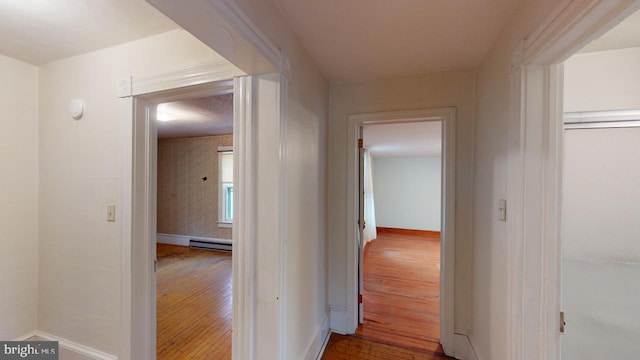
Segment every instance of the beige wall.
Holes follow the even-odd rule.
[[[350,245],[346,235],[350,224],[346,224],[347,172],[347,158],[351,152],[347,148],[347,137],[348,129],[347,116],[351,114],[425,108],[456,107],[456,212],[455,297],[455,327],[462,331],[468,330],[469,326],[471,227],[471,198],[473,161],[474,93],[474,71],[455,71],[377,81],[334,84],[331,89],[331,114],[329,127],[328,168],[328,198],[330,211],[328,221],[328,234],[330,251],[329,268],[330,285],[329,290],[329,303],[338,308],[347,308],[346,260],[346,247]]]
[[[473,281],[470,338],[479,359],[508,360],[507,347],[510,335],[507,330],[508,314],[507,301],[508,297],[507,286],[508,269],[507,264],[507,223],[498,220],[497,205],[498,199],[507,199],[507,159],[510,151],[508,133],[509,121],[516,121],[509,118],[512,97],[511,78],[511,63],[517,46],[540,25],[558,4],[556,0],[525,0],[520,2],[513,15],[479,68],[476,85],[476,111],[474,185],[473,194],[473,252],[471,277]]]
[[[158,192],[157,201],[157,233],[227,239],[232,239],[232,229],[218,227],[218,197],[219,187],[218,146],[233,146],[233,135],[199,137],[178,139],[162,139],[158,141],[158,156],[157,179]],[[207,180],[203,181],[204,176]]]
[[[0,340],[12,340],[36,329],[38,282],[38,85],[38,68],[0,55],[0,107],[2,114],[0,137],[0,166],[3,172],[0,181]]]
[[[121,188],[125,182],[122,150],[130,146],[132,100],[117,98],[117,84],[124,78],[165,73],[199,63],[221,60],[218,55],[185,31],[176,30],[152,37],[43,65],[40,69],[40,121],[39,126],[40,190],[40,289],[38,305],[38,329],[111,354],[118,354],[120,350],[121,322],[122,257],[123,248]],[[84,99],[87,111],[81,120],[73,120],[68,114],[68,102],[75,97]],[[116,222],[106,222],[106,207],[108,203],[116,203]]]

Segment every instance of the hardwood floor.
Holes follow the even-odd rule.
[[[231,253],[217,252],[193,249],[187,247],[157,244],[158,267],[157,274],[157,360],[193,359],[231,359],[232,284],[232,270]]]
[[[438,236],[415,235],[381,231],[376,238],[365,247],[364,266],[364,322],[355,333],[358,337],[414,350],[442,354],[442,350],[439,341],[439,310],[440,242]]]
[[[406,360],[410,359],[433,360],[455,359],[445,356],[440,353],[433,353],[422,351],[413,350],[364,339],[357,336],[348,336],[332,333],[323,355],[322,360],[356,360],[360,359],[383,360]]]
[[[420,359],[429,360],[450,359],[442,354],[442,350],[438,343],[439,335],[439,265],[440,243],[435,235],[430,237],[379,232],[378,239],[367,245],[365,257],[365,285],[364,300],[365,322],[357,331],[356,336],[345,336],[332,334],[322,359],[360,359],[387,360]],[[158,267],[157,300],[158,305],[157,322],[157,359],[162,360],[191,359],[231,359],[231,317],[232,311],[231,254],[192,249],[178,246],[157,244]]]

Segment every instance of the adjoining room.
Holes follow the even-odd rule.
[[[364,226],[362,239],[365,243],[363,257],[363,316],[356,334],[364,338],[417,350],[443,353],[439,344],[440,328],[439,316],[440,266],[441,249],[440,242],[442,195],[442,121],[424,121],[417,122],[365,125],[363,129],[363,160]]]
[[[231,358],[232,286],[233,163],[233,93],[188,99],[159,104],[157,108],[158,147],[157,161],[157,359],[191,358]]]

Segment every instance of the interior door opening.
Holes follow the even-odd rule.
[[[349,308],[354,323],[353,332],[361,336],[388,343],[392,340],[404,341],[401,346],[453,355],[454,338],[453,309],[455,217],[455,108],[436,108],[350,115],[350,146],[354,152],[348,164],[349,196],[353,201],[348,202],[348,220],[354,224],[353,242],[355,251],[348,257],[353,267],[353,308]],[[423,258],[414,262],[418,268],[412,271],[416,276],[412,279],[393,278],[387,270],[394,266],[375,264],[386,255],[403,253],[397,249],[376,249],[376,245],[401,244],[410,247],[413,240],[413,245],[432,244],[430,261],[423,261],[427,253],[422,253]],[[410,157],[419,158],[421,153],[411,151],[411,142],[416,147],[431,154],[431,166],[425,160],[419,170],[406,165],[407,159],[376,158],[371,135],[367,136],[368,129],[377,129],[383,139],[393,126],[405,127],[405,135],[399,134],[393,146],[380,146],[384,150],[405,151]],[[383,313],[388,303],[370,301],[373,292],[387,292],[387,296],[395,296],[406,310],[422,300],[422,306],[429,302],[431,310],[418,307],[411,318],[421,318],[424,322],[411,330],[401,324],[385,324],[384,320],[396,316]],[[404,212],[392,209],[401,197],[414,198],[428,187],[431,192],[431,199],[419,201]],[[380,205],[376,204],[376,196],[381,196],[377,190],[376,181],[389,183],[386,199],[380,197]],[[421,265],[431,269],[431,289],[424,280],[419,286],[409,284],[413,280],[423,281],[426,270],[420,270]],[[428,186],[427,175],[420,175],[419,171],[426,172],[429,167],[440,174],[431,178],[440,188]],[[394,260],[400,275],[404,266],[402,256]],[[373,206],[365,204],[365,196],[373,194]],[[398,184],[397,179],[411,181],[413,185]],[[421,126],[431,129],[419,137]],[[372,169],[369,181],[364,178],[367,169]],[[413,225],[405,221],[423,221],[422,225]],[[432,221],[430,226],[423,223],[430,215]],[[400,168],[412,169],[402,176]],[[386,216],[378,216],[390,209]],[[431,206],[430,211],[421,208]],[[436,231],[440,231],[440,242]],[[415,238],[402,240],[408,236]],[[379,168],[386,169],[381,173]],[[424,180],[417,177],[424,176]]]
[[[160,360],[181,357],[193,359],[204,358],[231,358],[232,286],[233,161],[233,92],[218,92],[214,95],[191,97],[161,103],[156,106],[158,136],[157,149],[157,305],[156,358]]]
[[[640,229],[640,190],[637,185],[640,181],[640,102],[630,94],[640,91],[635,74],[640,72],[640,49],[631,39],[637,39],[640,12],[636,11],[621,23],[591,43],[564,63],[564,128],[562,133],[564,161],[562,165],[561,248],[560,296],[561,308],[564,315],[564,331],[560,338],[560,357],[565,360],[578,359],[592,360],[610,357],[612,353],[621,358],[634,358],[640,351],[640,345],[636,340],[640,335],[640,289],[637,280],[640,275],[640,248],[637,240]],[[626,38],[627,33],[635,36]]]
[[[363,337],[408,348],[442,353],[440,345],[440,243],[442,199],[442,120],[416,122],[364,125],[358,130],[363,141],[359,141],[359,237],[361,243],[359,255],[359,288],[361,296],[359,303],[360,326],[355,334]]]
[[[213,247],[219,250],[230,250],[232,228],[218,214],[222,174],[220,150],[232,150],[235,118],[233,114],[233,99],[234,85],[231,79],[134,96],[133,177],[132,240],[133,277],[132,286],[142,290],[133,293],[135,308],[133,314],[141,330],[133,332],[145,337],[145,358],[174,359],[180,354],[193,358],[219,352],[222,358],[229,358],[231,354],[232,289],[231,284],[232,256],[230,252],[219,254],[195,248]]]

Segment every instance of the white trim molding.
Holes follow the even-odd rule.
[[[35,330],[17,337],[12,340],[13,341],[24,341],[32,337],[36,336],[36,332]]]
[[[507,257],[509,273],[508,292],[508,326],[507,357],[512,360],[560,360],[559,312],[561,295],[560,280],[561,261],[560,216],[562,173],[563,123],[562,99],[563,89],[563,61],[589,42],[610,29],[640,7],[639,0],[563,0],[547,20],[522,43],[513,55],[512,70],[512,99],[511,114],[514,120],[509,122],[508,199],[510,206]]]
[[[455,128],[456,112],[455,108],[436,108],[432,109],[424,109],[356,114],[348,115],[348,132],[347,187],[346,207],[347,211],[347,224],[354,224],[347,227],[345,251],[347,255],[346,290],[346,309],[331,304],[331,330],[342,333],[354,333],[358,325],[358,266],[357,217],[358,205],[357,190],[358,183],[356,167],[358,158],[357,137],[359,127],[365,125],[430,121],[442,121],[442,223],[441,230],[442,238],[440,292],[440,340],[446,354],[454,354],[454,284],[455,230]]]
[[[270,40],[259,28],[238,6],[233,0],[206,0],[209,5],[220,15],[225,19],[231,28],[239,34],[251,45],[258,49],[263,56],[275,66],[281,69],[281,49]]]
[[[205,84],[227,79],[231,79],[238,74],[236,69],[232,64],[225,60],[203,63],[177,69],[152,76],[133,77],[120,80],[118,87],[118,96],[122,98],[124,97],[135,96],[173,89],[178,89],[191,86]],[[231,82],[227,83],[229,88],[228,93],[232,92]]]
[[[349,321],[350,315],[347,311],[347,307],[341,306],[329,305],[329,309],[330,325],[332,331],[343,335],[347,334],[352,326]]]
[[[37,330],[31,335],[46,341],[57,341],[59,344],[59,346],[82,356],[97,360],[118,360],[117,356],[110,354],[104,352],[88,346],[74,342],[72,341],[43,331]]]
[[[329,312],[326,312],[322,318],[309,342],[305,348],[303,359],[306,360],[313,360],[320,359],[322,353],[325,347],[328,340],[328,336],[330,336],[329,321]]]
[[[187,85],[182,79],[169,80],[173,77],[184,76],[183,72],[175,71],[164,75],[156,76],[163,81],[155,83],[153,90],[159,89],[163,91],[142,94],[122,98],[123,108],[129,111],[123,115],[122,128],[122,180],[121,187],[123,208],[122,235],[123,240],[121,249],[122,263],[122,314],[120,358],[124,360],[150,359],[154,357],[156,336],[155,301],[156,297],[154,263],[156,251],[156,167],[157,137],[155,123],[156,104],[164,102],[199,96],[211,96],[233,92],[233,81],[227,78],[219,79],[220,74],[210,74],[208,78],[217,80],[211,83],[195,84],[180,88],[163,88],[180,84]],[[140,79],[134,78],[132,84],[134,88]]]
[[[283,183],[286,172],[286,152],[281,148],[287,144],[282,141],[285,118],[283,114],[283,92],[286,85],[280,74],[239,77],[235,79],[234,116],[234,189],[234,213],[233,236],[234,251],[233,262],[233,338],[232,355],[234,360],[252,360],[259,354],[269,354],[270,358],[281,359],[285,356],[284,316],[285,286],[283,279],[285,268],[283,255],[286,251],[285,202]]]
[[[468,335],[456,333],[454,336],[455,352],[453,355],[456,359],[463,360],[484,360],[479,358]]]
[[[617,128],[630,127],[640,127],[640,110],[636,109],[632,110],[593,111],[585,112],[568,112],[564,113],[564,126],[565,130],[576,129]]]
[[[316,360],[321,360],[325,351],[331,336],[334,331],[330,330],[329,330],[324,340],[316,358]]]

